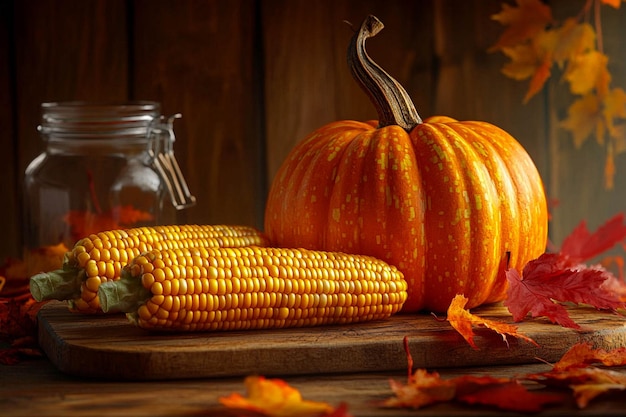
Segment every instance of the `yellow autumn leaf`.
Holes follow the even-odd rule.
[[[596,80],[595,90],[597,95],[602,98],[606,97],[609,94],[611,81],[612,78],[607,66],[605,66],[602,70],[598,72],[598,76]],[[608,63],[608,57],[607,60]]]
[[[563,22],[562,26],[550,31],[554,34],[550,40],[555,62],[561,66],[568,60],[576,57],[584,53],[595,49],[596,35],[594,28],[589,23],[578,23],[576,19],[572,18],[568,18]]]
[[[288,385],[285,381],[278,379],[267,379],[261,376],[249,376],[245,378],[244,384],[247,392],[247,398],[235,392],[219,399],[220,403],[229,408],[245,410],[257,412],[269,417],[300,417],[317,416],[333,411],[333,407],[326,403],[309,401],[303,400],[300,392],[296,389]]]
[[[603,118],[598,97],[593,94],[588,94],[573,102],[568,109],[568,117],[560,123],[561,127],[571,132],[576,147],[580,148],[585,141],[593,134],[595,129],[596,135],[603,134],[596,139],[602,142],[604,129]]]
[[[552,15],[551,8],[545,4],[540,0],[516,0],[517,7],[513,7],[503,2],[501,12],[491,16],[492,19],[507,27],[495,44],[490,49],[490,51],[500,50],[505,47],[510,47],[523,42],[534,37],[539,32],[543,31],[546,26],[552,21]]]
[[[602,111],[609,135],[613,138],[618,139],[623,136],[615,129],[615,119],[626,118],[626,92],[620,88],[613,88],[604,98]]]
[[[503,54],[510,58],[510,62],[504,65],[501,72],[508,77],[517,80],[523,80],[532,77],[535,72],[539,62],[539,60],[536,49],[531,44],[520,44],[510,47],[504,47],[502,50]]]
[[[617,126],[613,126],[613,132],[611,135],[611,137],[615,151],[616,156],[626,151],[626,126],[623,124]]]
[[[596,50],[578,55],[574,58],[570,59],[568,68],[563,77],[570,83],[570,90],[573,94],[584,95],[591,91],[600,83],[603,85],[607,80],[610,81],[610,76],[607,69],[607,65],[608,59],[606,55]]]

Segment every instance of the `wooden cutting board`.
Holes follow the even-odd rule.
[[[557,361],[568,348],[580,341],[588,341],[597,347],[608,349],[626,345],[626,318],[585,308],[570,309],[570,315],[584,330],[567,329],[543,319],[529,319],[518,324],[519,330],[536,341],[539,346],[508,336],[508,346],[498,334],[486,329],[477,328],[475,341],[479,349],[475,350],[445,321],[438,320],[432,315],[398,315],[383,321],[310,328],[194,333],[152,333],[131,325],[124,315],[108,315],[90,316],[71,313],[63,303],[54,301],[44,305],[39,314],[39,342],[48,357],[63,372],[77,376],[125,380],[143,380],[238,376],[255,374],[267,376],[407,370],[407,359],[403,346],[403,338],[407,336],[415,368],[430,368],[505,365]],[[503,306],[488,306],[471,311],[481,317],[512,323],[511,314]]]

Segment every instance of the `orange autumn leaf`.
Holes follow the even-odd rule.
[[[503,2],[501,12],[491,16],[492,19],[497,21],[507,27],[495,44],[490,49],[490,51],[498,50],[518,44],[530,39],[543,30],[552,20],[552,15],[551,8],[543,3],[541,0],[516,0],[517,7],[513,7]]]
[[[600,0],[601,2],[602,3],[610,6],[616,9],[619,9],[621,4],[622,0]]]
[[[617,377],[614,379],[620,379],[623,381],[624,374],[604,370],[600,372],[604,378],[609,380],[605,382],[597,382],[586,384],[579,384],[571,386],[575,399],[576,403],[579,408],[585,408],[591,400],[599,396],[613,392],[626,390],[626,381],[622,382],[616,382],[612,380],[612,376]]]
[[[601,348],[594,348],[588,343],[581,342],[571,347],[553,367],[553,370],[560,371],[575,368],[585,367],[591,364],[598,363],[607,366],[621,366],[626,365],[626,347],[621,347],[608,351]]]
[[[478,349],[474,341],[474,337],[473,326],[482,326],[494,331],[502,336],[504,342],[508,344],[507,335],[522,339],[537,345],[535,341],[528,337],[518,332],[517,326],[506,323],[485,319],[471,313],[465,309],[468,299],[461,294],[455,296],[450,305],[447,312],[447,320],[455,330],[461,334],[464,338],[474,349]]]
[[[268,417],[313,417],[326,416],[334,411],[333,407],[326,403],[303,400],[299,391],[280,379],[267,379],[262,376],[247,376],[244,382],[248,396],[245,397],[237,393],[233,393],[228,396],[219,398],[220,403],[229,408],[238,409],[256,412]]]
[[[569,388],[572,392],[578,408],[584,408],[588,405],[590,401],[599,396],[616,392],[620,393],[626,390],[626,374],[608,369],[593,367],[577,367],[565,370],[553,370],[542,373],[527,375],[526,379],[541,383],[547,386]]]
[[[0,269],[0,297],[17,297],[30,294],[28,285],[28,281],[31,276],[37,273],[50,271],[60,268],[62,264],[63,258],[68,249],[63,243],[56,245],[46,246],[30,250],[24,252],[24,259],[8,259]]]
[[[526,379],[542,383],[548,386],[566,387],[572,390],[578,408],[585,408],[591,400],[601,395],[617,392],[626,391],[626,375],[622,372],[617,372],[604,368],[600,368],[589,365],[597,363],[608,367],[613,366],[626,366],[626,347],[607,350],[600,348],[593,348],[589,343],[578,343],[570,348],[554,366],[550,371],[525,376]]]
[[[424,369],[418,369],[412,373],[407,384],[403,384],[394,380],[390,380],[390,386],[394,396],[387,399],[382,403],[382,406],[396,408],[412,408],[417,409],[431,404],[450,401],[455,397],[455,386],[452,380],[442,380],[437,372],[429,372]]]
[[[548,57],[546,57],[539,66],[536,70],[531,79],[530,83],[529,88],[523,100],[524,103],[526,103],[542,89],[546,82],[551,76],[550,68],[552,64],[552,60]]]

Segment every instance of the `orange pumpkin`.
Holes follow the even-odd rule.
[[[509,265],[518,269],[544,252],[547,240],[547,206],[541,178],[529,155],[515,139],[503,130],[489,123],[474,121],[459,121],[443,116],[430,118],[422,122],[405,90],[370,59],[365,51],[365,40],[382,29],[382,23],[370,15],[353,38],[349,51],[349,61],[354,76],[376,105],[380,122],[337,121],[321,127],[295,146],[280,168],[271,186],[266,208],[265,231],[275,245],[372,255],[397,266],[404,274],[409,286],[409,294],[403,312],[423,310],[444,312],[456,294],[463,294],[469,299],[468,308],[503,300],[506,294],[506,280],[498,272],[501,261],[510,253]]]

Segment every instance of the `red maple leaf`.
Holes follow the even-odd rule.
[[[516,269],[509,269],[505,272],[508,283],[507,298],[504,303],[512,314],[515,321],[521,321],[529,313],[534,317],[545,316],[553,322],[569,328],[581,328],[570,317],[565,307],[561,304],[566,302],[589,305],[599,309],[614,310],[626,306],[622,296],[625,284],[600,265],[588,266],[581,263],[624,241],[626,237],[626,226],[623,222],[625,216],[621,213],[607,221],[593,233],[589,232],[583,220],[563,242],[561,250],[557,253],[547,253],[526,264],[521,275]]]
[[[569,328],[581,328],[570,318],[566,308],[558,302],[569,302],[579,304],[587,304],[597,308],[614,310],[625,306],[617,294],[610,290],[606,284],[613,282],[614,277],[610,272],[599,266],[589,267],[582,265],[571,265],[558,254],[545,254],[537,259],[529,262],[524,269],[522,278],[517,270],[511,268],[505,272],[509,285],[507,293],[507,298],[504,303],[512,314],[515,321],[521,321],[529,313],[534,317],[543,316],[547,317],[553,322]]]
[[[432,404],[453,401],[469,404],[478,404],[490,406],[506,410],[522,412],[539,412],[548,404],[561,403],[564,399],[563,395],[556,394],[547,394],[529,390],[515,379],[494,377],[489,375],[478,376],[466,375],[444,380],[437,372],[429,372],[423,368],[412,372],[413,361],[408,346],[408,338],[404,337],[404,348],[406,353],[409,373],[407,385],[394,380],[390,380],[390,386],[395,396],[384,401],[383,406],[389,407],[418,409]]]
[[[592,234],[589,231],[584,220],[575,228],[571,234],[564,239],[560,251],[561,255],[568,257],[573,262],[582,262],[592,258],[615,246],[626,239],[626,224],[624,224],[624,213],[619,213],[610,219],[602,225]]]
[[[37,338],[37,325],[36,316],[38,311],[45,302],[38,303],[31,297],[8,298],[2,297],[0,300],[0,342],[5,342],[9,346],[5,348],[0,348],[0,363],[7,365],[19,362],[19,358],[25,356],[40,356],[41,352],[38,347]]]

